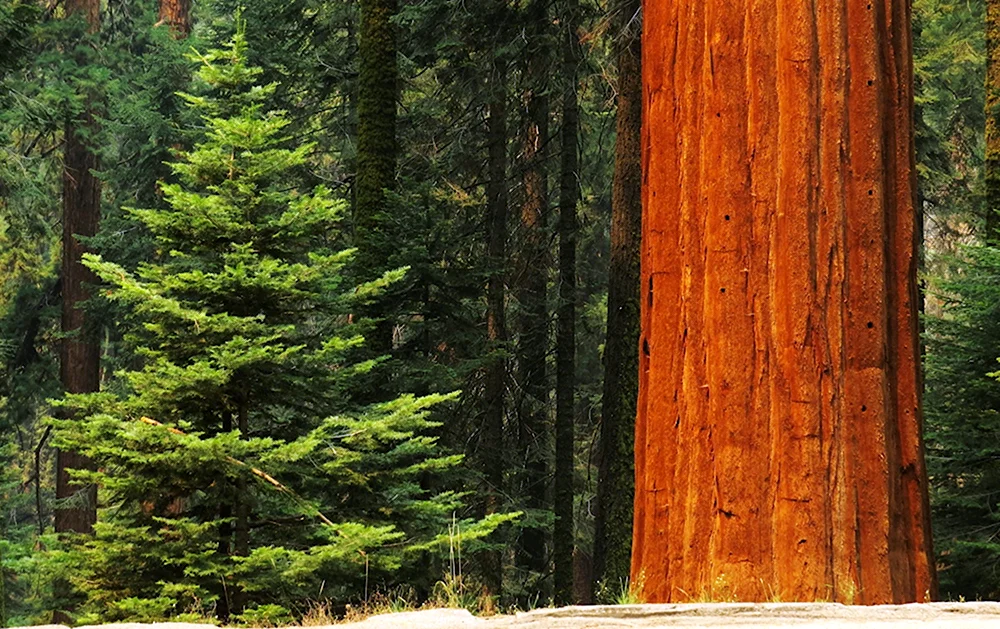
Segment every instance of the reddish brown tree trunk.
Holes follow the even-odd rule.
[[[633,457],[639,358],[640,314],[641,184],[641,118],[642,112],[641,61],[641,0],[617,0],[614,9],[617,14],[615,37],[617,44],[617,93],[615,163],[612,192],[607,328],[604,356],[604,375],[599,448],[599,465],[594,538],[594,591],[606,602],[628,584],[632,543],[630,525],[633,519],[634,470]]]
[[[187,37],[191,31],[191,21],[190,16],[191,0],[159,0],[158,17],[158,24],[169,26],[172,32],[176,38],[181,39]]]
[[[82,265],[81,260],[85,249],[77,237],[96,235],[100,213],[101,185],[92,172],[99,167],[98,158],[86,141],[96,128],[94,117],[89,107],[81,119],[67,122],[65,133],[63,192],[62,329],[65,336],[60,351],[60,369],[63,388],[69,393],[86,393],[98,391],[100,384],[100,341],[88,326],[85,313],[79,305],[90,297],[87,285],[95,281],[93,274]],[[71,482],[69,471],[75,469],[89,469],[93,464],[85,457],[74,452],[58,451],[57,456],[56,498],[68,502],[55,508],[55,531],[90,533],[96,520],[96,487],[81,488]],[[66,0],[67,16],[82,15],[87,22],[91,33],[98,32],[99,26],[99,0]]]
[[[643,327],[636,437],[636,491],[632,578],[642,577],[650,601],[675,601],[703,597],[730,599],[832,600],[868,604],[928,600],[935,592],[922,444],[919,394],[910,21],[909,3],[902,0],[707,0],[703,2],[666,0],[646,3],[643,58],[645,113],[644,126]]]

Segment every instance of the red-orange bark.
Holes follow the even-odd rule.
[[[912,128],[912,80],[909,3],[905,0],[659,0],[645,2],[644,50],[643,325],[636,441],[636,493],[632,575],[650,601],[681,601],[704,597],[747,600],[829,600],[869,604],[928,600],[935,592],[922,444],[917,326],[915,180]]]
[[[60,351],[60,371],[62,384],[67,393],[91,393],[100,389],[100,344],[81,305],[91,296],[87,286],[96,283],[96,277],[81,263],[85,248],[78,237],[96,236],[100,215],[101,182],[93,172],[99,168],[99,157],[82,136],[96,132],[97,126],[88,97],[87,108],[80,119],[67,122],[64,143],[62,266],[61,280],[62,306],[61,328],[66,337],[62,341]],[[71,481],[70,470],[92,470],[93,464],[87,457],[75,452],[58,450],[56,462],[56,498],[67,501],[54,510],[54,527],[57,532],[91,533],[96,519],[96,490],[94,486],[81,487]],[[98,33],[100,26],[100,2],[96,0],[66,0],[67,16],[81,16],[86,20],[89,34]]]
[[[190,16],[191,0],[159,0],[158,13],[158,24],[164,24],[169,26],[174,34],[175,38],[181,39],[187,36],[191,31],[191,21]]]

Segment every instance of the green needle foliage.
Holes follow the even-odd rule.
[[[9,0],[0,6],[0,80],[11,69],[16,67],[28,52],[27,42],[33,22],[37,19],[40,9],[36,4],[23,0]]]
[[[266,109],[276,86],[254,84],[262,71],[247,64],[245,32],[241,27],[227,47],[197,57],[199,94],[183,96],[201,116],[205,139],[171,166],[178,183],[161,184],[164,208],[128,210],[156,240],[154,259],[132,272],[92,254],[85,262],[106,285],[106,296],[129,307],[126,340],[138,363],[116,374],[106,393],[67,397],[62,404],[65,420],[53,420],[57,446],[82,452],[96,461],[99,471],[78,474],[78,482],[99,485],[102,507],[94,536],[55,556],[76,588],[78,622],[153,620],[213,614],[227,620],[285,622],[304,611],[302,602],[321,598],[338,604],[404,580],[419,561],[425,574],[429,553],[448,544],[448,526],[463,496],[440,489],[462,457],[441,452],[427,410],[455,395],[406,396],[368,407],[352,401],[352,384],[379,361],[354,361],[369,323],[351,316],[406,272],[401,268],[360,286],[347,284],[353,251],[341,248],[340,220],[347,205],[322,186],[299,192],[313,145],[294,146],[283,130],[290,124],[284,113]],[[514,516],[502,515],[462,525],[464,540],[478,539]]]
[[[995,600],[1000,594],[1000,420],[1000,318],[1000,250],[983,246],[965,247],[950,277],[936,281],[936,295],[943,300],[944,316],[928,318],[926,407],[928,463],[933,493],[935,542],[941,565],[939,572],[942,595],[949,598],[984,599]]]

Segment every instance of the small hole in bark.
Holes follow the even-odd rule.
[[[717,118],[721,118],[721,112],[717,112],[716,115]]]
[[[725,288],[721,288],[720,291],[722,293],[726,293],[726,289]]]
[[[728,215],[724,215],[726,216],[724,217],[726,221],[729,221],[731,217],[727,214]]]
[[[874,81],[870,79],[870,80],[867,81],[867,85],[869,86],[873,86],[874,82]]]
[[[862,405],[861,410],[862,412],[866,412],[867,411],[867,407],[866,405]]]
[[[867,321],[867,327],[868,329],[872,329],[874,326],[873,322],[869,321],[868,323]]]
[[[869,197],[870,196],[873,196],[874,192],[871,188],[868,192]]]
[[[647,339],[643,339],[643,351],[644,355],[649,356],[651,352],[650,353],[650,349],[649,344]]]

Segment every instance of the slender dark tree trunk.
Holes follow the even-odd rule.
[[[985,186],[986,190],[985,209],[985,241],[992,246],[1000,246],[1000,0],[987,0],[986,5],[987,22],[986,32],[987,65],[985,90],[986,96],[986,133]]]
[[[171,30],[175,38],[182,39],[188,36],[191,31],[191,19],[190,14],[191,4],[191,0],[159,0],[158,15],[158,24],[167,25]]]
[[[488,489],[486,501],[486,514],[495,513],[499,510],[505,466],[503,431],[505,414],[506,366],[504,347],[506,340],[506,295],[505,272],[508,231],[507,156],[507,123],[506,64],[499,58],[494,60],[492,71],[492,93],[488,108],[488,174],[487,195],[489,276],[487,290],[487,339],[490,350],[498,353],[487,367],[485,377],[485,401],[484,436],[480,447]],[[494,595],[502,594],[502,552],[490,550],[484,561],[485,584]]]
[[[247,479],[241,474],[236,483],[235,525],[233,551],[236,556],[245,557],[249,556],[250,551],[249,528],[249,520],[251,507]],[[249,440],[248,405],[247,401],[244,397],[238,402],[237,421],[237,427],[241,440]],[[231,612],[241,613],[244,609],[246,604],[246,593],[238,589],[232,593],[232,603]]]
[[[387,270],[389,253],[395,249],[385,191],[394,188],[398,149],[396,131],[398,88],[397,46],[394,26],[391,21],[397,10],[397,0],[360,0],[359,67],[357,106],[358,123],[357,172],[355,186],[355,242],[358,249],[357,262],[364,281],[374,279]],[[384,321],[369,339],[369,344],[376,352],[387,353],[392,347],[392,324]]]
[[[81,262],[85,248],[78,238],[96,235],[100,216],[101,184],[93,172],[99,168],[99,160],[89,143],[97,127],[89,97],[82,117],[66,123],[63,181],[62,331],[66,335],[60,347],[60,370],[63,387],[67,393],[88,393],[98,391],[100,386],[100,339],[81,306],[90,296],[88,285],[96,280]],[[93,468],[92,461],[77,453],[60,450],[57,454],[56,498],[64,502],[55,508],[55,531],[60,532],[91,533],[96,519],[96,487],[80,488],[71,482],[69,470]],[[99,0],[67,0],[65,6],[68,17],[81,16],[86,20],[90,34],[100,29]]]
[[[640,256],[642,221],[641,183],[641,128],[642,106],[641,63],[641,0],[617,0],[614,10],[618,68],[615,161],[612,196],[611,253],[609,275],[607,332],[604,356],[605,373],[600,431],[593,584],[607,596],[628,585],[631,557],[634,478],[634,423],[638,390],[640,319]]]
[[[526,87],[520,161],[523,166],[522,180],[523,194],[520,217],[520,250],[518,254],[518,278],[515,295],[519,309],[518,317],[517,376],[520,393],[518,402],[519,446],[525,458],[523,479],[527,508],[534,510],[547,510],[548,459],[551,451],[549,412],[549,389],[546,361],[549,344],[549,316],[546,299],[549,268],[548,235],[546,225],[548,210],[548,179],[545,160],[548,132],[549,104],[546,87],[548,76],[546,6],[542,0],[535,0],[528,6],[527,23],[532,36],[529,40],[525,75]],[[547,571],[546,532],[539,528],[526,528],[523,533],[521,547],[521,566],[541,574]]]
[[[246,479],[241,476],[238,485],[238,492],[239,498],[237,509],[234,550],[237,556],[249,556],[249,501],[246,496],[247,485]],[[238,409],[238,427],[241,440],[249,440],[248,409],[246,400],[241,400]]]
[[[217,552],[223,559],[232,553],[233,519],[233,502],[225,495],[219,506],[219,517],[222,522],[219,527],[219,536]],[[223,579],[222,588],[217,605],[216,614],[219,620],[223,622],[228,622],[232,613],[238,613],[237,596],[234,583],[227,583]],[[232,414],[223,410],[221,432],[231,432],[233,428]]]
[[[555,468],[554,508],[555,518],[553,546],[555,604],[564,605],[573,603],[574,587],[573,579],[574,531],[574,440],[576,368],[576,270],[577,204],[579,197],[579,130],[578,79],[580,59],[580,45],[577,31],[578,3],[572,0],[567,3],[563,26],[563,92],[562,115],[560,191],[558,232],[559,236],[559,301],[557,318],[556,365]]]

